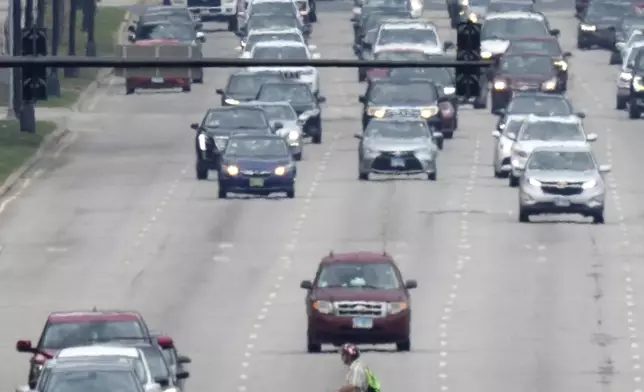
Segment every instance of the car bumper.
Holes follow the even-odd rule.
[[[328,315],[317,313],[312,314],[309,318],[308,327],[308,333],[309,339],[317,343],[342,344],[346,342],[372,344],[401,342],[409,339],[411,314],[409,311],[404,311],[398,314],[377,318],[373,318],[373,327],[369,329],[359,328],[353,328],[353,318],[351,317]]]
[[[188,78],[170,78],[168,77],[156,79],[157,78],[143,77],[130,77],[126,79],[126,84],[128,88],[158,89],[169,88],[182,88],[187,87],[191,85],[191,80]]]
[[[220,188],[225,188],[227,192],[253,194],[263,194],[275,192],[285,192],[293,189],[295,182],[295,176],[277,176],[257,177],[237,176],[233,177],[227,176],[220,176],[219,181]],[[261,185],[252,182],[259,180],[259,179],[263,180]]]
[[[635,92],[631,93],[629,92],[630,96],[630,100],[629,104],[641,109],[644,108],[644,92],[640,92],[636,93]]]
[[[499,171],[506,173],[510,173],[512,171],[511,160],[509,153],[508,155],[503,156],[499,156],[497,161],[496,164],[496,169],[497,167]]]
[[[436,161],[428,158],[404,157],[399,158],[404,160],[404,166],[392,166],[392,158],[398,158],[396,157],[375,157],[364,157],[360,162],[360,172],[365,173],[390,174],[411,174],[432,173],[436,172]]]
[[[521,189],[519,195],[520,207],[525,212],[538,214],[541,213],[547,214],[566,213],[588,214],[604,210],[605,199],[605,195],[603,191],[595,190],[584,190],[581,194],[573,195],[559,195],[542,192],[539,188],[529,189],[531,190]]]
[[[614,39],[612,30],[603,29],[592,32],[580,31],[578,33],[578,42],[587,45],[596,45],[608,49],[613,49],[614,45]]]

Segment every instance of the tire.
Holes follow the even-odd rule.
[[[358,179],[362,181],[368,181],[369,179],[369,173],[367,172],[368,173],[359,172]]]
[[[362,71],[363,70],[358,70],[358,81],[360,82],[364,82],[366,79],[366,72]]]
[[[454,133],[453,129],[452,131],[442,131],[445,140],[446,139],[452,139],[454,134]]]
[[[409,338],[408,337],[405,341],[396,343],[396,350],[400,352],[409,352],[411,349],[411,343]]]
[[[637,106],[635,99],[631,98],[628,106],[628,110],[629,118],[632,119],[639,119],[641,115],[641,111],[640,110]]]
[[[495,178],[503,178],[503,172],[498,170],[497,169],[495,164],[493,164],[493,174]]]
[[[307,343],[307,352],[310,353],[320,353],[322,348],[321,345],[322,344],[311,342],[310,339]]]
[[[436,181],[437,179],[437,172],[435,171],[432,173],[428,173],[427,175],[427,179],[430,181]]]
[[[130,95],[135,93],[135,88],[133,87],[126,87],[126,95]]]
[[[488,105],[487,103],[488,101],[487,95],[484,95],[486,96],[476,98],[473,103],[473,108],[476,109],[486,109]]]
[[[233,17],[229,19],[227,29],[230,32],[234,32],[238,30],[238,20],[237,15],[234,15]]]
[[[510,173],[508,177],[509,179],[509,186],[513,188],[514,188],[518,187],[519,183],[519,178]]]
[[[207,180],[208,178],[208,168],[199,163],[197,163],[196,168],[196,178],[199,180]]]
[[[627,102],[626,99],[618,97],[616,97],[616,109],[619,110],[625,110],[627,106]]]
[[[204,82],[203,78],[198,78],[200,79],[193,79],[193,83],[198,84],[203,84]]]
[[[609,65],[615,65],[619,63],[620,57],[619,59],[620,54],[618,53],[611,53],[610,59],[609,61]]]
[[[604,211],[600,211],[602,212],[595,213],[592,215],[593,223],[596,224],[604,224],[605,222],[604,215]]]
[[[228,193],[226,188],[221,186],[221,183],[219,186],[218,194],[218,198],[221,199],[226,199]]]
[[[312,139],[312,143],[315,144],[321,144],[322,142],[322,130],[320,129],[316,129],[316,132],[313,132]]]
[[[443,150],[444,144],[444,139],[440,139],[435,142],[437,142],[437,146],[439,150]]]
[[[318,20],[317,16],[317,12],[313,10],[311,10],[309,14],[309,19],[311,23],[316,23]]]
[[[189,83],[187,86],[183,86],[182,88],[182,92],[190,92],[191,90],[191,86]]]
[[[286,197],[290,199],[296,198],[295,197],[295,189],[293,185],[292,187],[287,190],[286,191]]]
[[[296,161],[301,161],[302,159],[303,154],[301,151],[300,153],[294,154],[293,155],[293,159]]]
[[[519,216],[518,218],[519,222],[524,223],[528,223],[531,221],[529,220],[530,214],[526,212],[522,209],[520,207],[519,212]]]
[[[589,48],[589,47],[586,43],[579,41],[577,41],[577,49],[581,50],[585,50]]]

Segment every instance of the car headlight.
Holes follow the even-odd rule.
[[[512,151],[512,155],[513,155],[518,158],[527,158],[528,154],[526,151],[520,150],[516,150],[516,149]]]
[[[505,81],[501,81],[499,80],[500,81],[495,81],[493,86],[495,90],[503,90],[507,88],[507,84]]]
[[[586,182],[585,181],[582,185],[582,188],[585,189],[591,189],[598,185],[596,180],[591,180]]]
[[[388,305],[388,314],[396,314],[408,309],[408,304],[405,302],[390,302]]]
[[[556,66],[562,71],[567,71],[568,67],[568,63],[562,60],[558,60],[560,61],[555,61],[554,64]]]
[[[287,135],[287,139],[290,141],[294,141],[298,140],[300,136],[299,132],[295,131],[290,131]]]
[[[235,176],[239,174],[239,169],[238,167],[234,165],[231,165],[226,167],[226,172],[231,176]]]
[[[644,91],[644,82],[642,78],[643,77],[637,76],[635,77],[634,77],[632,82],[633,88],[635,91],[639,92]]]
[[[626,81],[630,81],[633,79],[633,75],[631,73],[627,72],[622,72],[619,77],[621,80]]]
[[[581,24],[583,25],[580,26],[582,31],[587,31],[589,32],[596,31],[596,26],[592,25]]]
[[[444,87],[444,89],[443,90],[445,95],[451,95],[456,93],[456,88],[451,86],[447,86],[449,87]]]
[[[473,23],[477,23],[478,19],[477,15],[473,13],[469,15],[468,20]]]
[[[279,166],[275,168],[274,173],[276,175],[281,176],[285,175],[288,170],[288,168],[284,166]]]
[[[551,90],[555,90],[557,86],[557,81],[556,79],[552,79],[552,80],[547,81],[542,84],[542,88],[549,91]]]
[[[379,108],[377,109],[370,108],[367,110],[367,114],[370,116],[376,117],[377,118],[381,118],[385,116],[386,114],[386,110],[384,109]]]
[[[461,0],[460,2],[461,6],[468,6],[469,4],[469,0]]]
[[[424,158],[430,157],[431,155],[431,150],[427,148],[422,148],[424,149],[419,149],[414,151],[414,154],[418,156],[422,156]]]
[[[439,112],[439,108],[435,106],[431,106],[433,107],[430,107],[422,109],[420,113],[422,117],[426,119],[431,117],[435,115]]]
[[[371,156],[380,154],[380,151],[371,147],[365,145],[364,150],[365,155],[367,155]]]
[[[481,54],[481,58],[484,59],[490,59],[492,57],[492,53],[488,51],[482,51]]]
[[[226,98],[224,102],[230,105],[239,105],[240,103],[241,102],[237,100],[232,98]]]
[[[535,179],[531,178],[528,180],[529,184],[530,184],[536,187],[538,187],[542,185],[542,183]]]
[[[205,151],[207,150],[207,137],[205,134],[201,133],[198,136],[198,143],[200,150]]]
[[[329,314],[333,312],[334,306],[333,308],[333,303],[329,301],[315,301],[313,304],[313,308],[319,312],[325,314]]]

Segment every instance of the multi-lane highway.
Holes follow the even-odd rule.
[[[354,69],[322,70],[322,94],[328,98],[324,113],[325,142],[319,146],[307,145],[306,158],[298,166],[297,199],[288,200],[252,198],[217,200],[217,183],[195,181],[192,122],[199,120],[207,107],[219,104],[213,90],[224,85],[228,70],[207,70],[205,85],[194,87],[191,94],[161,91],[125,96],[123,83],[117,79],[84,105],[84,111],[71,120],[72,134],[58,152],[52,152],[17,192],[0,202],[0,315],[2,326],[0,378],[5,390],[25,382],[28,358],[12,351],[16,338],[37,338],[48,311],[96,306],[140,309],[152,325],[171,333],[184,353],[192,357],[190,391],[332,391],[342,384],[345,371],[337,354],[306,354],[304,300],[299,281],[312,277],[319,259],[330,250],[387,250],[397,258],[406,277],[419,280],[419,289],[414,291],[412,353],[372,351],[364,355],[387,391],[634,391],[642,389],[639,334],[644,268],[641,263],[644,220],[644,184],[639,176],[644,122],[628,120],[626,113],[613,110],[616,70],[608,66],[608,52],[575,50],[576,23],[571,8],[547,12],[553,27],[561,29],[562,46],[573,52],[569,94],[577,108],[587,111],[586,128],[601,136],[595,146],[602,163],[613,164],[605,225],[589,225],[574,217],[526,224],[517,223],[517,191],[491,175],[494,117],[487,111],[462,110],[461,129],[441,153],[438,182],[406,179],[358,182],[355,132],[360,132],[357,96],[363,92]],[[352,58],[350,14],[331,3],[324,4],[312,38],[325,58]],[[236,37],[227,32],[213,32],[205,45],[206,56],[235,56]],[[443,37],[453,37],[443,10],[427,12],[440,24]]]

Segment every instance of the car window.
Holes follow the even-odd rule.
[[[574,123],[567,123],[547,121],[538,121],[540,122],[526,123],[522,129],[518,138],[522,141],[531,140],[562,141],[585,141],[585,136],[579,125]]]
[[[114,370],[74,370],[65,372],[61,371],[53,372],[49,378],[47,384],[41,392],[85,392],[89,391],[96,392],[140,392],[141,390],[139,383],[132,371]]]
[[[144,338],[145,335],[138,321],[131,321],[100,321],[48,323],[43,333],[41,340],[40,347],[46,349],[61,349],[74,346],[81,346],[86,345],[92,342],[103,342],[111,340],[124,339]]]
[[[141,348],[149,367],[151,375],[154,379],[159,378],[170,378],[170,375],[167,362],[165,360],[162,353],[162,350],[156,347],[150,346],[141,347]]]
[[[428,83],[378,83],[373,85],[369,92],[369,100],[373,105],[386,104],[407,104],[411,105],[428,104],[438,99],[436,90],[432,84]]]
[[[584,151],[534,151],[531,155],[526,165],[528,170],[559,171],[590,171],[596,169],[596,164],[591,153]]]
[[[402,285],[396,270],[391,263],[339,263],[324,266],[320,272],[317,282],[317,287],[324,288],[339,287],[351,289],[400,289]]]

